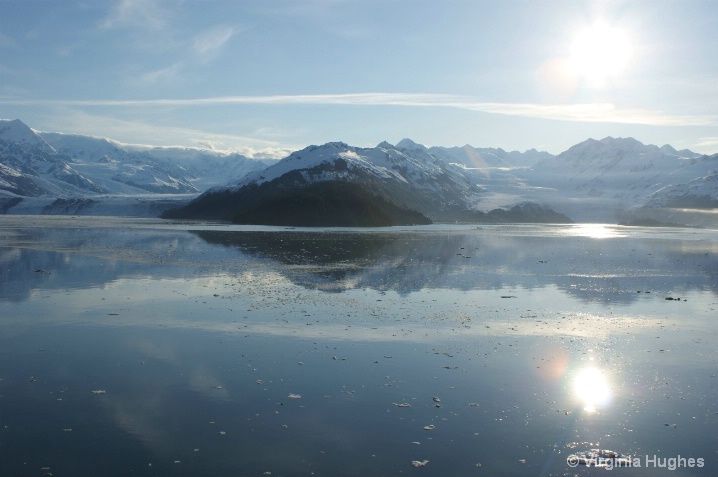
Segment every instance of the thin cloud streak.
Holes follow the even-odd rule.
[[[166,21],[168,10],[155,0],[120,0],[114,6],[106,19],[101,23],[101,29],[127,28],[125,27],[155,30],[166,28]]]
[[[233,37],[236,32],[236,29],[232,27],[218,27],[207,31],[195,37],[192,48],[195,53],[199,55],[205,55],[220,49],[223,45]]]
[[[107,138],[124,146],[140,148],[174,147],[206,148],[210,143],[213,150],[227,154],[236,152],[251,158],[267,158],[272,159],[285,157],[298,148],[281,145],[275,141],[239,135],[215,133],[194,129],[179,127],[154,125],[146,122],[126,120],[89,114],[79,111],[63,111],[60,120],[64,126],[64,133],[90,135],[96,137]]]
[[[211,97],[188,99],[115,100],[26,100],[0,99],[0,103],[19,105],[41,105],[103,107],[184,107],[242,104],[257,105],[328,105],[373,106],[437,107],[461,109],[492,114],[565,121],[634,124],[657,126],[701,126],[718,125],[718,117],[713,115],[672,115],[657,111],[640,109],[620,108],[611,103],[557,104],[507,103],[484,102],[468,97],[443,94],[399,93],[356,93],[349,94],[238,96]]]

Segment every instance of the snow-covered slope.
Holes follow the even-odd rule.
[[[534,200],[539,200],[579,220],[615,222],[623,210],[646,204],[654,193],[669,186],[689,181],[709,174],[716,166],[705,160],[698,154],[687,150],[677,151],[670,146],[646,145],[632,138],[616,138],[608,137],[601,140],[589,139],[570,148],[557,156],[541,161],[529,170],[517,171],[516,175],[526,184],[532,186],[526,190],[526,195]]]
[[[293,187],[335,181],[357,184],[368,193],[439,220],[463,220],[467,218],[457,211],[487,211],[499,208],[507,210],[518,204],[531,202],[550,207],[578,221],[599,222],[618,222],[628,210],[640,208],[714,208],[718,203],[718,155],[702,156],[687,150],[679,151],[669,145],[660,146],[646,145],[632,138],[589,139],[556,156],[535,150],[520,152],[493,148],[459,147],[427,147],[405,138],[395,145],[384,142],[372,148],[353,147],[341,142],[308,147],[277,162],[248,159],[242,155],[195,148],[126,145],[109,139],[78,135],[35,131],[18,120],[0,120],[0,197],[5,197],[0,212],[20,206],[17,197],[75,198],[157,194],[233,193],[253,187],[257,190],[286,190]]]
[[[239,154],[231,154],[195,148],[175,147],[155,147],[127,145],[109,139],[70,134],[52,133],[39,133],[41,137],[62,153],[72,158],[74,167],[101,181],[104,186],[120,193],[132,193],[133,189],[139,189],[143,192],[168,193],[185,193],[198,192],[209,188],[238,180],[248,172],[265,168],[268,162],[249,159]],[[116,183],[127,185],[131,188],[124,188]]]
[[[203,191],[215,186],[237,182],[250,172],[262,170],[268,166],[277,162],[276,160],[264,160],[250,159],[238,153],[228,153],[202,149],[182,147],[154,147],[142,150],[138,148],[137,152],[142,152],[156,161],[162,163],[172,163],[179,167],[186,177],[190,178],[194,186]],[[128,146],[128,150],[134,149]]]
[[[645,205],[649,207],[665,207],[688,208],[702,209],[711,208],[718,208],[718,153],[711,156],[703,156],[696,160],[696,165],[700,165],[701,168],[714,168],[707,175],[693,179],[688,181],[670,185],[662,188],[651,194]]]
[[[524,152],[514,151],[508,152],[500,148],[476,148],[470,145],[466,145],[462,147],[432,147],[428,149],[428,152],[438,158],[465,166],[468,169],[487,170],[498,169],[515,169],[531,167],[541,161],[554,157],[549,153],[532,149]],[[396,147],[402,147],[401,141]]]
[[[341,225],[347,223],[343,213],[351,217],[351,222],[367,225],[366,217],[378,217],[377,224],[398,223],[405,220],[421,220],[416,213],[434,221],[497,222],[524,221],[569,221],[566,217],[534,204],[525,204],[485,213],[474,208],[483,192],[471,179],[464,168],[435,157],[424,146],[404,140],[400,147],[384,142],[373,148],[360,148],[337,142],[305,148],[262,171],[251,173],[233,186],[218,187],[210,190],[182,209],[170,212],[165,216],[176,218],[209,218],[248,223],[283,225]],[[389,212],[396,219],[384,220],[377,207]],[[317,209],[317,212],[297,208],[297,204]]]
[[[460,168],[463,174],[479,187],[481,194],[473,205],[476,209],[487,210],[501,208],[528,201],[534,200],[525,194],[526,190],[530,188],[517,174],[539,161],[553,156],[549,153],[532,150],[521,153],[516,151],[507,152],[502,149],[486,148],[478,148],[468,145],[461,147],[435,147],[427,148],[409,139],[404,139],[397,144],[397,148],[408,154],[427,154],[452,166]]]
[[[262,171],[250,173],[230,189],[237,190],[252,184],[259,186],[274,182],[283,188],[311,183],[334,180],[360,183],[368,187],[377,194],[391,197],[394,202],[428,213],[455,206],[468,207],[477,197],[480,191],[460,169],[435,158],[429,154],[405,153],[385,141],[374,148],[353,147],[341,142],[333,142],[318,146],[311,146],[296,152]]]
[[[236,181],[250,171],[264,168],[270,161],[255,161],[240,155],[199,149],[175,147],[152,147],[130,146],[109,139],[78,135],[35,131],[19,120],[0,120],[0,195],[27,197],[79,197],[98,194],[131,195],[152,193],[163,194],[179,194],[198,193],[211,187]]]
[[[61,155],[25,124],[18,120],[0,120],[0,164],[6,167],[0,172],[0,189],[19,195],[33,196],[44,195],[57,195],[87,193],[102,193],[107,191],[69,165],[65,157]],[[9,183],[10,187],[3,186],[3,183]]]
[[[680,153],[669,146],[659,147],[651,145],[645,145],[632,138],[615,138],[608,137],[598,141],[590,139],[572,147],[558,156],[540,162],[531,170],[533,181],[552,186],[562,184],[565,191],[572,195],[594,197],[609,197],[624,200],[628,203],[635,203],[644,199],[657,190],[670,184],[679,183],[704,175],[706,165],[699,160],[700,155],[686,151]]]

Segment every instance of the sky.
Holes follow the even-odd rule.
[[[308,145],[339,141],[364,148],[408,138],[428,146],[496,147],[522,151],[533,148],[557,154],[588,138],[633,137],[647,144],[670,145],[703,153],[718,153],[718,0],[173,0],[0,0],[0,119],[20,119],[36,130],[108,137],[128,144],[176,145],[236,151],[254,157],[280,157]]]

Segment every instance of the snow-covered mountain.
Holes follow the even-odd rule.
[[[465,145],[461,147],[435,147],[428,148],[428,152],[438,158],[461,165],[468,169],[482,171],[497,169],[513,169],[528,168],[543,160],[553,157],[550,153],[531,149],[524,152],[514,151],[509,152],[499,148],[476,148],[470,145]],[[396,145],[400,148],[404,148],[403,141]]]
[[[695,160],[697,166],[703,169],[712,169],[707,175],[684,182],[663,187],[651,194],[646,204],[647,207],[663,207],[705,209],[718,208],[718,153],[710,156],[703,156]]]
[[[548,204],[580,221],[603,222],[616,222],[626,209],[648,205],[653,194],[662,189],[708,175],[716,166],[714,162],[688,150],[677,151],[670,146],[646,145],[632,138],[616,138],[608,137],[600,140],[589,139],[556,156],[544,159],[531,168],[516,171],[515,175],[524,187],[521,194],[524,198]]]
[[[126,145],[107,139],[79,135],[42,132],[38,134],[59,152],[71,157],[75,168],[92,177],[96,178],[107,188],[119,193],[133,193],[132,189],[124,188],[120,183],[145,192],[162,193],[196,193],[214,186],[238,180],[248,172],[266,167],[267,161],[251,160],[239,154],[230,154],[195,148],[173,147],[147,147]]]
[[[0,171],[0,189],[16,195],[34,196],[39,195],[58,195],[84,193],[100,193],[107,192],[101,187],[68,164],[67,157],[62,156],[31,129],[19,120],[0,121],[0,163],[3,167]]]
[[[78,135],[35,131],[19,120],[0,120],[0,195],[15,197],[78,197],[99,195],[195,194],[214,186],[237,180],[250,171],[264,168],[271,161],[254,161],[238,154],[227,154],[209,150],[175,147],[145,147],[125,145],[109,139]]]
[[[319,224],[340,225],[342,219],[340,211],[333,210],[333,202],[345,203],[345,214],[351,214],[355,209],[370,210],[380,201],[383,207],[398,207],[405,211],[415,211],[437,221],[506,221],[528,217],[533,221],[552,211],[526,205],[488,215],[474,208],[482,193],[464,168],[434,156],[423,146],[404,139],[397,147],[385,142],[373,148],[360,148],[337,142],[308,147],[261,171],[250,173],[235,185],[211,189],[184,208],[166,215],[172,217],[225,219],[240,222],[261,220],[265,223],[275,223],[275,216],[284,214],[282,207],[294,207],[303,200],[307,208],[313,206],[312,217],[303,222],[281,222],[285,225]],[[557,215],[550,215],[553,219],[567,220]],[[304,217],[308,212],[294,213]]]
[[[96,213],[120,210],[127,197],[135,197],[128,209],[156,215],[170,206],[186,202],[206,190],[191,206],[206,213],[218,197],[240,196],[246,204],[274,199],[273,214],[282,200],[288,200],[287,191],[313,185],[314,198],[320,192],[338,200],[347,193],[365,207],[393,207],[416,211],[437,221],[508,220],[512,217],[528,218],[544,216],[545,209],[532,210],[525,202],[540,204],[578,221],[614,223],[629,218],[660,220],[667,207],[674,223],[708,224],[704,219],[680,221],[676,215],[681,208],[702,209],[718,207],[718,155],[704,156],[691,151],[645,144],[631,138],[589,139],[556,156],[535,150],[520,152],[493,148],[459,147],[427,147],[405,138],[395,145],[384,142],[373,148],[358,148],[339,142],[307,147],[279,161],[253,160],[240,155],[196,148],[135,146],[97,137],[35,131],[18,120],[0,120],[0,213]],[[212,217],[233,220],[236,203],[216,204]],[[480,214],[499,208],[492,216]],[[334,183],[323,191],[321,183]],[[359,188],[342,186],[351,183]]]
[[[450,207],[457,204],[464,204],[477,196],[478,190],[460,169],[452,166],[428,154],[407,154],[387,142],[383,142],[374,148],[365,148],[353,147],[341,142],[334,142],[319,146],[310,146],[289,156],[264,170],[251,173],[244,177],[234,188],[242,187],[252,183],[259,185],[285,177],[282,182],[285,186],[327,180],[338,180],[363,182],[374,187],[377,192],[383,190],[386,184],[400,188],[406,196],[426,195],[425,200],[432,202],[434,208]]]
[[[614,138],[608,137],[599,141],[590,139],[574,146],[559,155],[539,162],[531,171],[531,177],[534,184],[556,186],[557,182],[563,185],[564,193],[577,196],[598,197],[607,197],[623,200],[630,204],[642,201],[654,192],[667,185],[686,181],[701,175],[705,168],[699,159],[700,155],[689,151],[679,152],[669,146],[658,147],[644,144],[632,138]]]

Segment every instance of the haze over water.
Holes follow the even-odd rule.
[[[714,475],[718,470],[718,385],[717,370],[718,236],[711,230],[635,228],[597,225],[434,226],[379,229],[296,229],[177,223],[130,219],[4,216],[0,224],[0,476],[151,475],[291,475],[587,475],[604,470],[569,466],[566,458],[596,449],[609,449],[642,465],[611,470],[629,475]],[[670,470],[667,458],[685,457],[684,466]],[[704,465],[688,466],[691,457]]]

